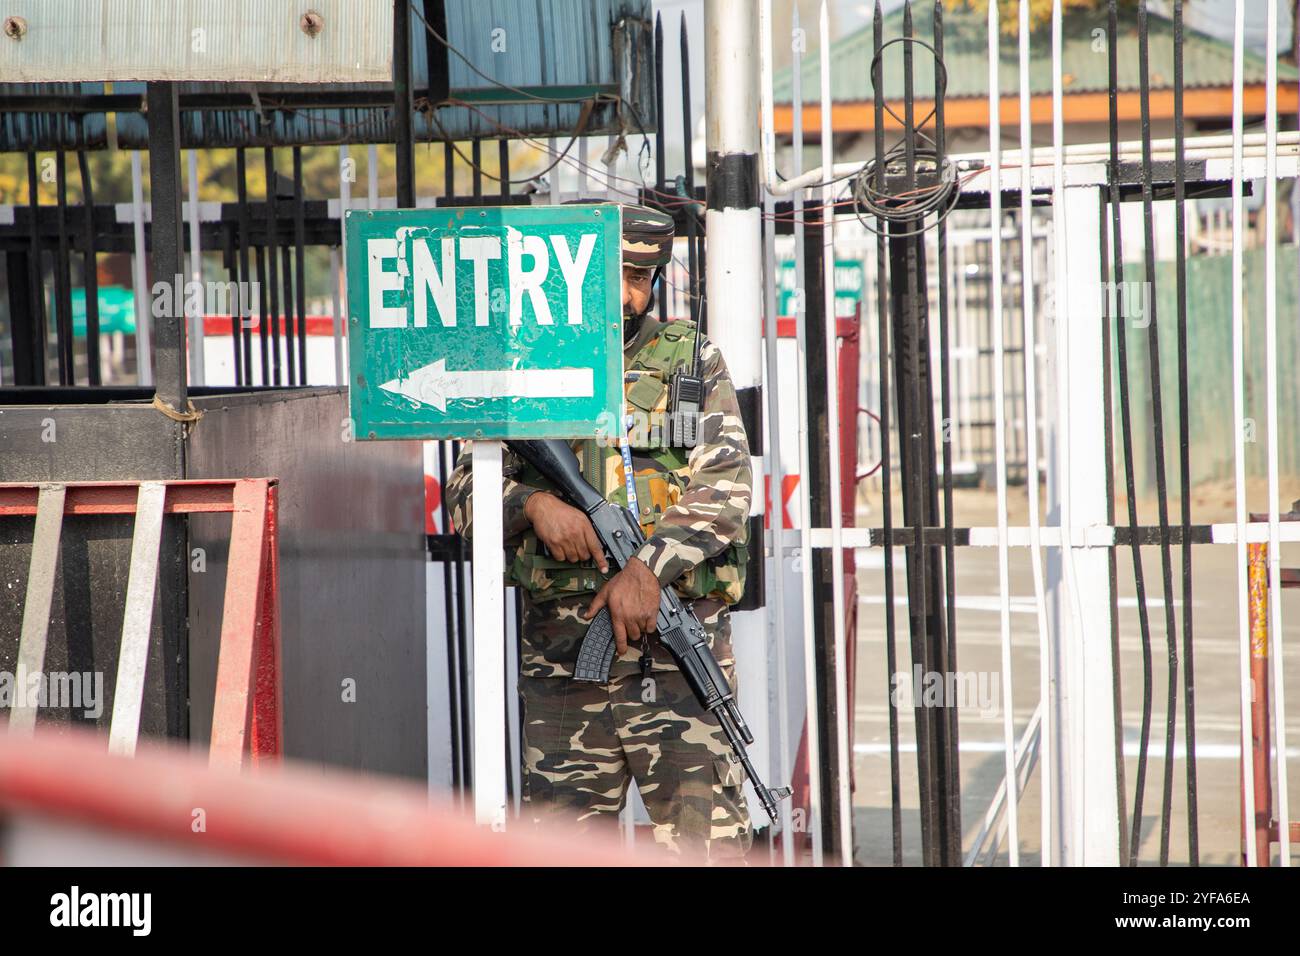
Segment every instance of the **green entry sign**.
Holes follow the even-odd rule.
[[[350,410],[358,439],[429,439],[592,438],[618,420],[623,404],[620,211],[616,204],[351,211],[346,216]]]

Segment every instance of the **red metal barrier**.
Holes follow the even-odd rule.
[[[155,482],[0,483],[0,516],[40,516],[42,499],[62,513],[47,516],[44,539],[33,541],[33,573],[29,575],[28,602],[48,607],[62,519],[67,516],[136,515],[139,528],[139,508],[146,488],[163,488],[160,511],[155,504],[154,515],[232,513],[232,524],[211,741],[210,758],[214,764],[242,766],[246,757],[252,762],[278,758],[282,752],[278,586],[277,485],[275,478],[182,480]],[[25,618],[20,658],[24,658],[24,645],[30,640],[34,670],[43,670],[47,620],[35,622],[34,629]],[[154,584],[141,590],[146,599],[135,612],[144,616],[144,627],[134,629],[146,639]],[[152,528],[153,542],[143,542],[138,533],[133,548],[151,544],[156,554],[160,524]],[[126,729],[131,750],[139,726]],[[133,610],[129,602],[124,634],[128,631]],[[44,575],[36,575],[38,559],[44,561]],[[33,595],[33,587],[44,588],[42,595]],[[114,722],[119,719],[115,700]]]
[[[620,847],[616,833],[586,833],[579,838],[562,832],[531,832],[519,827],[498,834],[445,807],[432,806],[424,787],[373,776],[283,762],[251,774],[207,766],[203,757],[177,745],[145,740],[131,759],[106,753],[101,735],[83,730],[40,728],[32,738],[0,734],[0,827],[22,828],[32,822],[104,831],[142,845],[210,858],[213,854],[243,862],[309,865],[522,865],[652,865],[670,862],[663,851],[637,855]],[[196,808],[202,808],[203,826],[196,831]],[[76,860],[58,859],[45,862],[73,864]]]
[[[1268,543],[1249,543],[1247,547],[1249,595],[1250,672],[1253,688],[1251,711],[1251,752],[1249,759],[1254,788],[1254,806],[1247,809],[1245,791],[1247,759],[1244,753],[1241,765],[1242,851],[1243,866],[1246,859],[1246,840],[1255,840],[1258,867],[1270,867],[1272,845],[1281,842],[1280,824],[1275,815],[1272,784],[1272,745],[1270,727],[1269,595]],[[1295,574],[1284,571],[1281,576],[1282,587],[1299,587],[1300,583]],[[1291,844],[1300,844],[1300,822],[1291,822],[1289,833]],[[1282,515],[1283,520],[1300,520],[1300,514]],[[1251,521],[1267,520],[1265,516],[1251,514]]]

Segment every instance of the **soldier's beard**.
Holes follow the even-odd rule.
[[[623,309],[623,324],[624,342],[629,341],[635,335],[643,320],[653,304],[652,298],[642,312],[635,312],[630,304],[624,304]]]

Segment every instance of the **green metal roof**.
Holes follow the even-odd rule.
[[[951,98],[988,96],[987,16],[961,8],[944,11],[944,61],[948,75],[947,96]],[[1109,90],[1104,15],[1077,13],[1064,18],[1062,56],[1065,95]],[[869,70],[873,54],[873,30],[871,24],[831,44],[831,95],[836,102],[869,101],[875,96]],[[1232,81],[1232,44],[1184,27],[1184,88],[1229,87]],[[1149,19],[1149,44],[1151,89],[1173,88],[1173,21],[1152,14]],[[1121,11],[1119,23],[1118,84],[1120,91],[1137,91],[1140,84],[1136,11]],[[1032,94],[1050,94],[1052,88],[1051,29],[1044,29],[1032,34],[1030,45],[1030,82]],[[1000,88],[1003,96],[1019,93],[1018,37],[1003,34],[1000,45]],[[893,44],[884,53],[884,96],[888,101],[903,99],[903,44]],[[919,100],[934,97],[933,60],[928,49],[914,44],[914,92]],[[816,102],[819,96],[819,55],[811,52],[801,65],[802,96],[805,102]],[[914,7],[914,36],[928,43],[933,39],[933,6],[927,3]],[[1244,63],[1244,78],[1247,85],[1266,82],[1266,59],[1247,50]],[[792,70],[786,67],[774,76],[774,96],[776,103],[790,103]],[[903,35],[902,8],[884,17],[884,42]],[[1298,73],[1293,65],[1279,62],[1279,82],[1295,81]],[[1092,32],[1101,27],[1098,44]]]

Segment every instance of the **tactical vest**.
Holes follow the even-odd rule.
[[[639,524],[648,539],[663,513],[678,501],[688,485],[690,449],[666,447],[670,432],[667,418],[670,405],[669,386],[674,372],[689,367],[694,354],[695,324],[678,320],[663,325],[627,363],[624,386],[627,413],[634,419],[627,438],[633,455]],[[528,590],[534,603],[598,591],[609,575],[602,575],[592,560],[571,564],[546,555],[531,527],[524,535],[507,573],[510,582]],[[672,584],[677,593],[688,600],[709,597],[734,605],[743,595],[748,554],[746,525],[739,537],[724,550],[681,576]],[[605,441],[583,440],[572,442],[585,478],[611,502],[626,509],[627,499],[622,457],[616,435]],[[525,462],[520,461],[512,477],[530,486],[552,491],[553,486]]]

